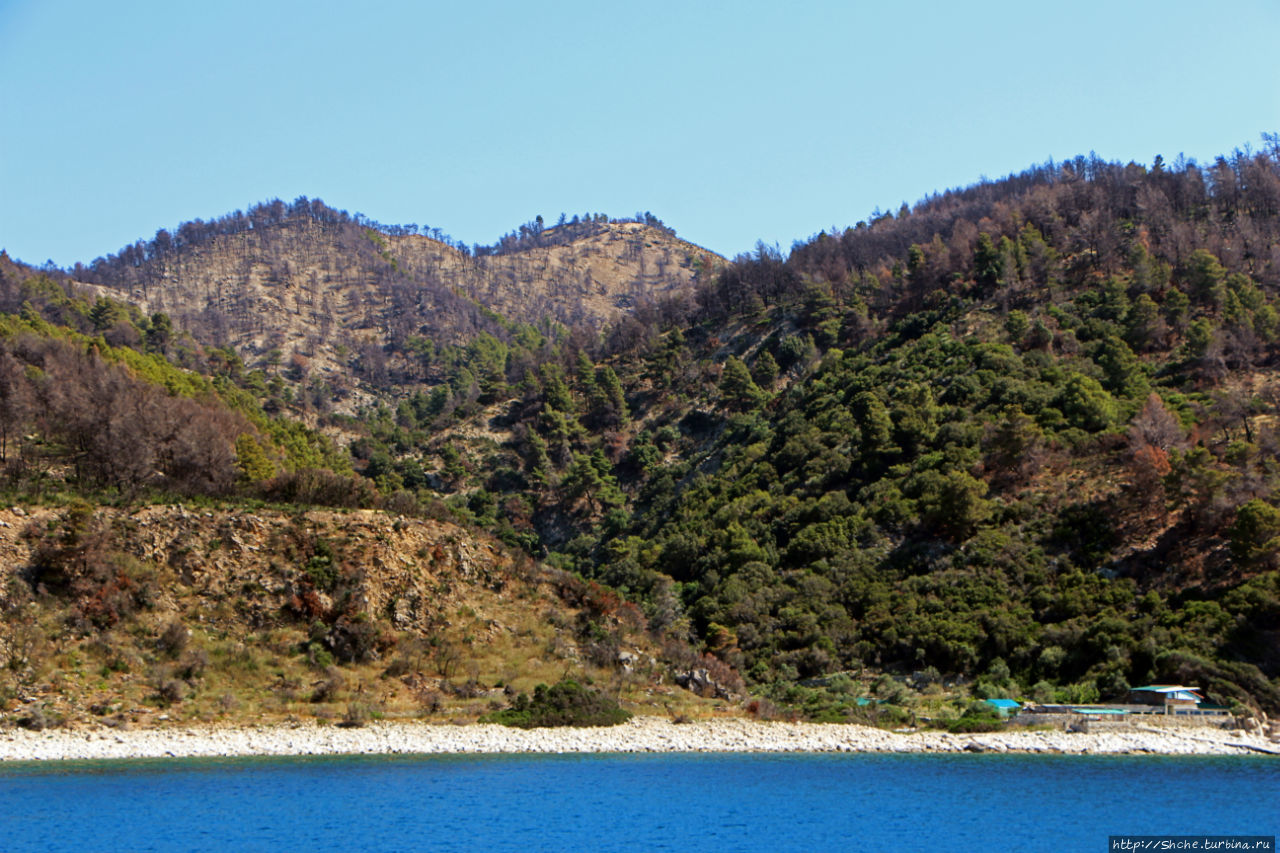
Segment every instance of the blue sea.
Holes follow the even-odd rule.
[[[308,758],[89,762],[0,766],[0,851],[522,851],[981,851],[985,850],[1104,851],[1109,835],[1280,835],[1280,759],[991,755],[661,755]]]

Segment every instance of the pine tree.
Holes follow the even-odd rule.
[[[735,410],[746,411],[761,405],[765,396],[753,379],[744,361],[732,355],[725,364],[720,384],[720,391],[726,405]]]

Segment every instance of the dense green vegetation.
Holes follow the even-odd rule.
[[[765,247],[734,262],[683,316],[659,313],[591,347],[544,340],[539,365],[505,375],[515,399],[475,398],[480,411],[383,407],[367,411],[368,441],[354,446],[383,486],[446,494],[454,511],[559,564],[609,583],[642,603],[653,626],[694,632],[707,651],[738,667],[757,685],[778,685],[839,670],[935,671],[977,679],[980,692],[1076,701],[1122,694],[1129,684],[1166,680],[1201,683],[1219,698],[1277,707],[1280,627],[1274,414],[1280,395],[1268,372],[1280,332],[1274,296],[1280,276],[1270,249],[1279,233],[1280,183],[1275,151],[1220,160],[1207,170],[1190,163],[1146,168],[1079,159],[927,200],[913,209],[798,245],[787,259]],[[508,441],[469,439],[450,425],[483,418],[510,436]],[[481,344],[458,363],[496,371],[498,359]]]

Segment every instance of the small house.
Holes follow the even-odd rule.
[[[1180,710],[1194,710],[1205,700],[1196,688],[1177,685],[1149,685],[1140,687],[1131,688],[1129,695],[1129,704],[1163,707],[1167,713],[1175,713]]]

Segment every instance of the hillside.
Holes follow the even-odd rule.
[[[656,646],[695,649],[713,682],[748,684],[756,711],[784,705],[819,720],[958,715],[969,697],[1081,702],[1122,696],[1131,684],[1190,681],[1238,709],[1280,711],[1280,383],[1280,149],[1271,137],[1262,153],[1234,152],[1209,164],[1119,164],[1083,157],[932,196],[909,208],[795,244],[788,257],[764,247],[717,268],[651,220],[535,223],[491,246],[465,252],[440,239],[376,228],[316,206],[253,225],[208,223],[166,249],[157,242],[67,274],[0,263],[0,304],[13,335],[72,340],[82,355],[144,350],[156,383],[207,388],[241,417],[216,421],[229,449],[217,490],[192,478],[137,476],[126,487],[104,475],[88,430],[31,404],[17,409],[25,457],[46,460],[9,481],[15,499],[39,503],[48,492],[127,504],[173,494],[387,510],[407,518],[446,519],[485,532],[629,611]],[[0,374],[27,399],[56,401],[42,377],[45,344],[8,348],[18,367]],[[158,281],[167,295],[202,281],[177,325],[153,302]],[[78,291],[89,278],[148,300],[146,310]],[[364,558],[354,561],[372,578],[388,570]]]
[[[570,673],[598,681],[634,706],[662,713],[666,707],[689,709],[698,701],[683,691],[653,684],[671,663],[640,628],[640,619],[595,588],[509,555],[499,546],[447,522],[407,519],[366,511],[285,513],[267,508],[150,506],[121,511],[81,505],[64,509],[0,510],[0,660],[0,706],[10,705],[13,719],[37,726],[91,720],[118,726],[164,718],[193,721],[318,718],[362,721],[373,715],[470,719],[506,704],[509,696]]]
[[[505,339],[509,317],[546,329],[557,323],[589,334],[617,321],[624,314],[684,296],[723,261],[716,255],[679,239],[659,222],[592,220],[543,229],[526,226],[494,247],[467,247],[398,227],[384,227],[301,198],[289,206],[276,202],[209,222],[197,220],[72,272],[94,294],[126,301],[148,315],[161,311],[204,346],[231,346],[245,361],[342,376],[352,359],[363,359],[361,378],[386,387],[384,363],[389,355],[405,352],[418,339],[437,345],[464,344],[483,332]]]
[[[1121,695],[1131,683],[1195,681],[1221,701],[1280,707],[1280,606],[1276,359],[1280,170],[1273,152],[1151,168],[1080,159],[930,198],[912,209],[797,245],[788,259],[764,250],[738,260],[699,293],[697,309],[622,346],[545,364],[501,419],[507,433],[480,440],[471,426],[418,439],[404,419],[368,417],[369,453],[406,447],[440,472],[458,510],[561,564],[614,585],[645,602],[649,613],[687,613],[705,647],[787,702],[814,701],[794,684],[840,671],[914,673],[919,684],[969,678],[976,693],[1074,701]]]
[[[423,236],[389,236],[387,251],[410,276],[426,281],[436,276],[475,302],[508,318],[552,318],[567,326],[604,329],[634,309],[644,306],[656,307],[662,300],[689,298],[697,281],[706,280],[724,261],[712,252],[675,237],[667,230],[640,222],[601,222],[588,227],[552,226],[501,254],[466,255],[451,246]]]

